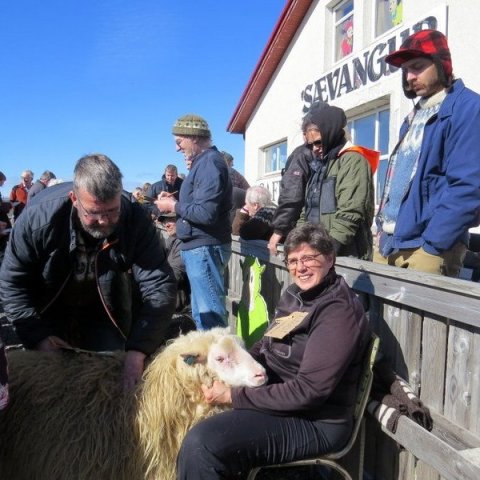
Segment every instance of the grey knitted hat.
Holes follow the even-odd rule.
[[[208,124],[206,120],[199,116],[194,114],[187,114],[177,119],[173,127],[172,132],[175,135],[197,136],[206,137],[211,137],[211,132],[210,132]]]

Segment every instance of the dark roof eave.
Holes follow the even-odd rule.
[[[312,0],[288,0],[258,62],[240,99],[227,127],[227,131],[231,133],[245,133],[247,123],[267,86],[281,61],[306,13],[312,4]]]

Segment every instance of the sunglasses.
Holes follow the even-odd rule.
[[[313,150],[314,147],[318,147],[322,146],[323,143],[321,139],[320,139],[310,143],[306,143],[306,147],[311,150]]]

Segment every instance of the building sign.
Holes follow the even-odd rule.
[[[264,178],[256,182],[256,185],[259,185],[268,189],[272,197],[272,202],[278,203],[278,198],[280,190],[280,184],[281,176],[280,175],[268,178]]]
[[[409,27],[397,30],[391,37],[381,40],[339,66],[335,69],[327,73],[314,82],[307,85],[301,93],[301,97],[303,104],[303,113],[307,112],[313,103],[320,101],[328,103],[342,96],[346,95],[367,85],[378,82],[381,78],[389,75],[398,69],[385,63],[385,56],[398,49],[403,42],[411,33],[426,29],[438,29],[445,32],[445,26],[441,27],[439,23],[439,18],[445,18],[446,10],[437,14],[428,16]]]

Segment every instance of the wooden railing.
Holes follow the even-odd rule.
[[[373,330],[381,337],[381,351],[390,358],[396,371],[408,381],[422,401],[430,408],[434,422],[433,432],[427,431],[406,417],[401,417],[394,435],[369,418],[366,445],[366,478],[385,480],[407,479],[436,480],[441,477],[454,480],[463,479],[480,480],[480,285],[469,281],[453,279],[385,266],[350,258],[340,257],[336,263],[336,270],[361,297],[368,311]],[[235,322],[236,307],[242,296],[243,281],[240,262],[247,254],[256,257],[267,267],[262,277],[262,293],[271,316],[281,293],[291,282],[283,262],[283,254],[271,258],[264,241],[244,241],[234,237],[228,275],[231,324]]]

